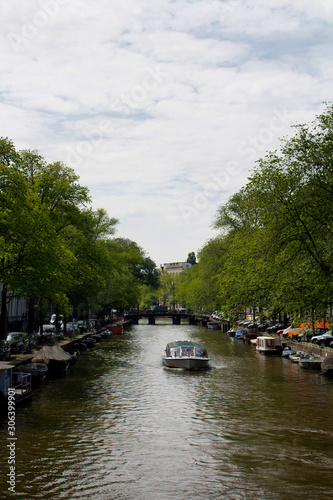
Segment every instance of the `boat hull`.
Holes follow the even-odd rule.
[[[33,391],[30,389],[22,393],[18,393],[16,392],[14,396],[15,400],[15,408],[24,406],[25,405],[29,403],[32,399],[33,395]],[[0,413],[2,413],[5,411],[9,412],[8,411],[8,397],[0,393]]]
[[[191,341],[175,341],[167,344],[165,351],[162,354],[162,361],[163,365],[169,368],[175,368],[189,370],[200,370],[208,368],[210,358],[206,349],[195,342]]]
[[[321,365],[323,361],[323,358],[319,357],[315,358],[303,359],[301,357],[299,360],[299,365],[302,367],[300,368],[309,369],[319,370],[321,369]]]
[[[171,368],[177,368],[189,370],[199,370],[208,368],[210,360],[210,358],[196,358],[180,357],[176,358],[166,357],[162,357],[162,361],[164,366]]]
[[[321,365],[321,369],[323,373],[327,376],[332,377],[333,375],[333,356],[332,358],[331,356],[324,359]]]
[[[47,376],[48,368],[45,364],[41,363],[30,363],[20,366],[20,371],[31,374],[31,379],[32,385],[37,385],[45,381]]]
[[[221,330],[221,325],[219,323],[213,322],[208,322],[207,325],[208,329],[219,330]]]
[[[274,355],[281,356],[282,350],[277,348],[273,349],[264,349],[256,348],[257,352],[262,355]]]
[[[8,401],[10,396],[12,402],[15,401],[15,407],[22,406],[27,403],[32,399],[33,393],[31,387],[31,374],[22,372],[13,372],[14,365],[10,365],[6,363],[2,363],[0,374],[0,409],[1,413],[4,411],[8,411]]]
[[[121,325],[112,325],[108,326],[108,328],[112,333],[114,335],[123,335],[123,326]]]

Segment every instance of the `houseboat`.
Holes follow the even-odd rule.
[[[8,410],[8,396],[13,396],[15,403],[15,407],[21,406],[27,403],[32,399],[31,378],[31,374],[20,372],[14,372],[15,366],[6,362],[0,362],[0,411],[3,412]]]
[[[266,336],[261,336],[257,338],[257,340],[256,349],[258,353],[265,355],[281,355],[282,353],[283,348],[280,337]]]

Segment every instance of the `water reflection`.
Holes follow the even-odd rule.
[[[274,499],[326,499],[331,498],[333,454],[333,424],[331,420],[332,408],[333,382],[317,373],[303,370],[286,359],[258,356],[252,346],[233,342],[224,333],[186,325],[137,325],[123,336],[99,343],[94,350],[82,354],[70,377],[53,381],[36,392],[31,405],[17,413],[18,471],[17,498],[68,499],[166,499],[172,497],[176,499],[211,498],[258,500]],[[206,347],[212,359],[212,369],[204,372],[185,372],[163,368],[160,356],[168,341],[191,339]],[[1,463],[6,463],[6,449],[1,447]],[[5,443],[6,431],[5,424],[0,432]],[[7,490],[2,478],[2,492]]]

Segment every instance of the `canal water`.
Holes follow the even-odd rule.
[[[140,324],[129,328],[123,336],[102,341],[93,349],[81,355],[70,376],[52,381],[35,391],[32,403],[16,413],[16,494],[8,492],[6,483],[8,471],[7,422],[2,419],[0,429],[1,498],[41,499],[156,500],[216,499],[237,500],[329,500],[333,495],[333,380],[327,379],[319,372],[306,370],[280,357],[259,356],[251,346],[236,342],[223,333],[198,326],[148,325]],[[197,341],[206,347],[212,359],[212,369],[205,372],[185,372],[161,367],[161,354],[167,342],[186,339]]]

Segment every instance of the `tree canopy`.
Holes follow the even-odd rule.
[[[5,335],[6,303],[15,296],[25,297],[34,310],[39,310],[41,315],[45,314],[46,305],[50,301],[67,315],[70,306],[78,309],[89,308],[97,311],[100,307],[110,306],[129,307],[138,303],[141,292],[140,287],[145,284],[157,286],[156,265],[135,242],[113,237],[118,220],[109,216],[104,209],[93,210],[88,188],[81,185],[76,173],[59,160],[49,164],[37,150],[16,151],[12,141],[7,138],[0,138],[0,280],[2,291],[1,335]]]
[[[246,306],[266,311],[271,315],[285,313],[308,316],[313,310],[321,320],[332,301],[333,287],[333,212],[330,203],[333,187],[333,107],[329,104],[323,113],[308,125],[303,124],[294,126],[294,137],[282,139],[279,151],[269,152],[257,162],[245,186],[231,196],[229,200],[218,208],[214,224],[221,236],[208,242],[199,253],[199,262],[192,285],[188,284],[188,289],[207,288],[213,292],[208,299],[201,302],[211,309],[221,308],[235,315]]]

